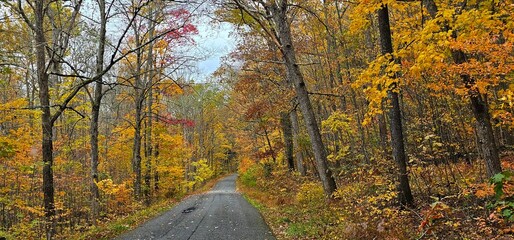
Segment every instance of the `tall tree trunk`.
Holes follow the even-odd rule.
[[[297,63],[296,56],[291,36],[291,31],[289,22],[286,15],[287,13],[287,0],[282,0],[276,6],[274,2],[269,9],[272,15],[276,28],[282,54],[285,62],[287,78],[293,83],[298,100],[311,141],[313,151],[319,176],[323,184],[324,192],[330,198],[336,189],[336,184],[331,171],[328,166],[326,149],[323,142],[315,115],[302,74]]]
[[[154,68],[153,49],[154,45],[153,42],[148,45],[148,53],[146,65],[146,75],[147,79],[146,84],[148,90],[147,103],[147,116],[146,120],[145,143],[145,163],[146,169],[144,178],[145,184],[145,188],[144,193],[146,204],[150,206],[151,200],[150,196],[151,194],[151,179],[153,150],[152,139],[152,125],[153,115],[152,111],[153,99],[153,92],[152,90],[153,86]],[[150,28],[148,34],[150,39],[154,38],[155,18],[155,9],[151,8],[150,16],[148,20]]]
[[[295,108],[290,113],[290,117],[292,132],[293,148],[296,161],[296,165],[298,172],[303,176],[307,175],[306,174],[306,169],[304,165],[303,153],[302,152],[299,145],[299,138],[300,132],[298,120],[298,116]]]
[[[461,77],[466,86],[471,103],[471,107],[476,121],[476,128],[479,146],[486,165],[487,176],[491,177],[498,173],[500,173],[502,170],[498,149],[495,138],[491,122],[491,118],[487,101],[485,95],[479,92],[475,85],[475,81],[468,75],[461,75]],[[457,64],[460,64],[456,61]]]
[[[393,159],[396,161],[398,169],[399,191],[399,200],[401,204],[408,205],[413,205],[413,198],[410,187],[407,169],[407,164],[404,143],[404,139],[402,125],[402,119],[397,86],[397,82],[392,84],[394,85],[388,86],[388,97],[391,105],[389,109],[391,140]],[[392,56],[393,51],[389,21],[388,8],[385,3],[378,11],[378,22],[380,35],[381,49],[382,54],[391,54]],[[391,62],[395,60],[391,58]]]
[[[134,176],[134,191],[135,197],[138,201],[141,197],[141,184],[142,180],[141,163],[141,148],[142,142],[141,131],[142,121],[143,123],[142,115],[144,99],[144,95],[143,86],[141,79],[142,57],[142,50],[140,49],[141,41],[137,26],[134,25],[135,40],[137,44],[136,57],[136,69],[134,74],[135,108],[135,118],[133,146],[132,161],[132,165]]]
[[[99,151],[98,134],[99,136],[99,117],[101,101],[103,96],[102,89],[103,88],[102,77],[95,82],[95,87],[92,104],[90,127],[91,160],[91,176],[90,180],[91,200],[91,215],[93,224],[96,225],[99,214],[99,201],[100,197],[99,190],[97,185],[98,179]],[[102,74],[103,70],[106,36],[106,15],[105,0],[98,0],[100,19],[100,26],[96,63],[96,74]]]
[[[136,96],[135,123],[134,128],[135,132],[134,132],[132,160],[132,164],[134,176],[134,190],[135,198],[139,200],[141,196],[141,184],[142,180],[141,165],[141,151],[142,139],[141,135],[142,115],[142,105],[143,100],[141,98],[140,90],[136,90],[137,98]]]
[[[275,153],[273,147],[269,138],[269,135],[267,130],[265,126],[264,128],[265,138],[267,142],[267,144],[269,148],[270,153],[273,160],[273,163],[276,164],[276,158]]]
[[[154,150],[154,155],[155,163],[156,167],[154,171],[154,191],[157,193],[159,190],[159,173],[157,167],[159,164],[159,143],[156,143]]]
[[[293,145],[292,126],[289,116],[290,115],[286,113],[282,113],[281,116],[281,122],[284,141],[284,149],[285,157],[287,161],[289,170],[294,172],[295,168],[294,166]]]
[[[37,75],[39,87],[39,96],[42,113],[41,119],[42,131],[42,147],[43,169],[43,199],[45,215],[45,231],[47,240],[52,239],[55,231],[55,216],[54,193],[53,170],[53,124],[51,116],[50,107],[49,82],[49,77],[46,71],[46,52],[45,54],[46,43],[44,27],[44,1],[36,1],[34,10],[35,18],[35,25],[36,55],[36,61]]]

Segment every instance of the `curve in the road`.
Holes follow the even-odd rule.
[[[275,238],[257,210],[242,197],[235,189],[235,180],[238,175],[234,174],[219,181],[213,189],[207,193],[191,196],[169,211],[145,223],[139,227],[116,238],[116,240],[155,239],[196,240],[215,240],[219,239],[228,240],[274,240]]]

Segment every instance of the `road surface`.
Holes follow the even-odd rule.
[[[118,240],[153,239],[196,240],[214,240],[218,239],[228,240],[232,239],[237,240],[251,239],[252,240],[274,240],[275,238],[257,210],[242,197],[235,189],[235,180],[238,175],[234,174],[219,181],[212,190],[204,194],[194,195],[182,201],[179,205],[159,216],[145,223],[139,227],[116,238]]]

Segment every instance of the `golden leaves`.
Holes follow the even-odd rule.
[[[493,185],[491,184],[482,183],[477,185],[477,189],[475,193],[475,196],[482,199],[494,196],[495,192],[494,193]]]
[[[387,96],[387,90],[395,91],[399,90],[400,86],[398,86],[400,82],[396,75],[401,71],[401,65],[392,60],[394,58],[392,54],[387,54],[378,57],[370,63],[367,69],[362,72],[357,80],[351,85],[355,89],[362,89],[366,97],[369,102],[368,106],[368,110],[362,124],[366,125],[370,123],[373,116],[382,113],[383,106],[382,105],[384,100]]]

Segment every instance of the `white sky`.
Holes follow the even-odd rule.
[[[231,24],[225,23],[211,23],[209,18],[205,17],[197,24],[198,31],[198,35],[194,36],[194,40],[196,41],[198,53],[197,53],[199,57],[204,57],[206,58],[197,64],[200,75],[198,81],[203,82],[207,81],[210,74],[211,74],[220,66],[222,57],[227,55],[236,47],[236,38],[231,34],[233,27]]]

